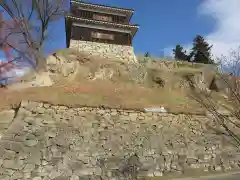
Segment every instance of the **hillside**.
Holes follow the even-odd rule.
[[[6,108],[19,103],[22,99],[26,99],[40,101],[49,102],[53,104],[62,104],[72,106],[78,105],[99,106],[134,109],[140,109],[148,107],[157,107],[164,106],[169,112],[178,113],[206,113],[194,100],[189,97],[189,83],[186,79],[191,76],[200,88],[209,88],[212,83],[215,76],[213,68],[202,64],[196,64],[184,62],[155,60],[147,59],[141,59],[139,64],[125,63],[116,59],[100,58],[95,56],[77,52],[71,49],[63,49],[48,57],[47,62],[47,73],[53,82],[53,86],[45,87],[18,88],[24,85],[23,81],[30,81],[32,76],[28,75],[22,79],[22,83],[10,86],[8,90],[1,90],[1,97],[0,108]],[[218,88],[216,93],[214,89],[212,94],[214,98],[223,103],[227,103],[223,97],[224,89]]]
[[[220,105],[228,105],[228,101],[223,97],[225,89],[220,87],[221,83],[212,69],[203,65],[175,62],[150,60],[139,64],[124,63],[115,59],[105,59],[67,50],[62,50],[47,58],[47,69],[43,72],[26,74],[19,83],[13,84],[6,89],[1,89],[0,109],[11,109],[1,112],[0,131],[1,149],[3,160],[2,166],[3,172],[12,172],[14,179],[27,179],[24,177],[37,177],[52,177],[46,179],[85,179],[124,179],[137,176],[147,180],[170,179],[174,177],[197,177],[215,173],[239,170],[239,161],[238,150],[230,138],[222,136],[216,136],[215,124],[206,114],[206,110],[194,101],[191,97],[191,85],[187,78],[191,78],[196,84],[195,89],[204,88],[213,93],[209,97]],[[169,113],[153,113],[143,112],[144,107],[165,107]],[[0,179],[10,176],[2,174]]]

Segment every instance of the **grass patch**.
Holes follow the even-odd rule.
[[[58,104],[70,106],[102,106],[115,108],[134,109],[142,109],[148,107],[157,107],[164,106],[169,112],[180,113],[200,113],[204,112],[200,110],[198,105],[189,99],[185,93],[185,92],[177,90],[173,90],[165,88],[146,88],[146,87],[129,84],[120,83],[116,84],[103,81],[102,82],[98,81],[89,82],[85,81],[78,84],[67,84],[63,86],[47,87],[30,88],[25,90],[19,91],[6,91],[1,93],[0,100],[0,108],[5,109],[17,104],[22,100],[26,100],[41,101],[48,102],[52,104]]]
[[[202,72],[202,69],[195,69],[187,67],[183,67],[185,68],[177,68],[173,70],[173,73],[181,75],[190,74],[197,74]]]
[[[203,68],[207,65],[200,63],[194,63],[183,61],[175,61],[176,64],[178,68],[184,68],[188,67],[186,68],[201,69]]]

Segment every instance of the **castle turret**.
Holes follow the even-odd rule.
[[[133,24],[129,23],[134,12],[133,9],[120,8],[109,6],[102,5],[83,2],[82,1],[70,0],[70,13],[66,16],[65,20],[66,26],[66,44],[68,48],[75,48],[81,51],[86,51],[92,54],[96,54],[104,56],[108,56],[120,58],[122,60],[131,61],[135,61],[135,56],[133,50],[132,44],[132,40],[140,26]]]

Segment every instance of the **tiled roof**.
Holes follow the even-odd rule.
[[[124,12],[128,12],[132,13],[135,11],[132,9],[122,8],[110,6],[97,4],[84,2],[80,1],[72,0],[69,2],[79,4],[86,5],[91,7],[102,8],[113,10],[121,11]]]

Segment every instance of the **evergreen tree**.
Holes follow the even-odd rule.
[[[188,55],[187,57],[186,52],[181,45],[177,44],[179,45],[176,45],[175,49],[173,49],[174,59],[177,60],[188,60]]]
[[[193,62],[200,63],[209,64],[213,64],[213,61],[211,57],[211,50],[212,46],[209,45],[202,36],[198,35],[194,38],[193,43],[193,47],[191,52],[190,55],[189,59],[191,59],[193,56]]]
[[[150,57],[150,53],[148,52],[144,54],[144,57]]]

